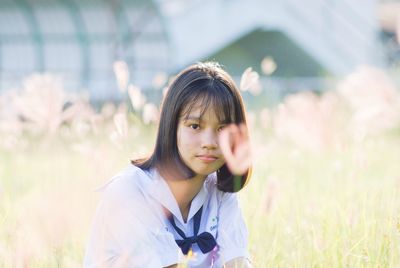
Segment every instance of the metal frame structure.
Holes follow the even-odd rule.
[[[89,89],[93,98],[105,98],[104,94],[111,91],[109,87],[116,87],[112,66],[114,60],[123,60],[127,62],[131,73],[131,82],[143,87],[149,87],[148,83],[157,72],[167,72],[170,65],[168,40],[157,4],[151,1],[139,0],[104,0],[100,1],[88,0],[83,1],[73,0],[0,0],[0,90],[17,86],[23,77],[33,72],[49,72],[62,75],[67,89],[72,90]],[[19,54],[20,49],[25,52]],[[96,28],[96,23],[101,25]]]

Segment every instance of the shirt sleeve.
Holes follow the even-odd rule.
[[[224,264],[233,259],[240,257],[248,258],[249,255],[247,250],[248,238],[248,232],[239,205],[237,195],[236,193],[223,193],[219,212],[217,244],[219,245],[219,253],[222,263]]]
[[[156,229],[156,218],[149,213],[149,208],[140,196],[140,192],[136,191],[132,185],[124,182],[124,179],[116,179],[107,185],[105,189],[94,218],[91,231],[87,245],[84,262],[84,267],[90,268],[105,267],[163,267],[178,263],[179,257],[177,246],[172,235],[164,234]]]

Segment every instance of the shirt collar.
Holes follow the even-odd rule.
[[[154,167],[150,172],[151,173],[152,181],[149,186],[149,194],[159,202],[163,206],[171,212],[175,217],[178,220],[183,224],[184,224],[183,218],[178,205],[168,185],[163,178]],[[188,223],[195,214],[204,204],[207,198],[208,192],[207,185],[210,175],[209,175],[204,182],[198,194],[194,198],[191,203],[187,221]]]

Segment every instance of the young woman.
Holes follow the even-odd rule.
[[[250,147],[247,132],[244,105],[238,89],[231,77],[215,63],[198,63],[187,68],[177,75],[167,92],[163,101],[156,143],[153,153],[146,159],[134,160],[131,165],[112,179],[103,189],[104,193],[96,213],[87,249],[84,263],[84,267],[177,267],[182,264],[186,267],[250,267],[247,249],[247,230],[238,203],[236,192],[243,188],[250,178]]]

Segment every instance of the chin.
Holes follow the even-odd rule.
[[[192,170],[198,175],[203,176],[207,176],[212,173],[215,171],[209,170],[211,171],[205,170]]]
[[[208,175],[217,171],[220,167],[219,165],[218,167],[203,169],[193,169],[193,170],[196,174],[204,176],[208,176]]]
[[[223,161],[218,161],[215,163],[210,164],[198,163],[191,163],[191,165],[186,165],[196,174],[202,176],[207,176],[212,173],[216,172],[219,168],[223,166],[225,162]]]

